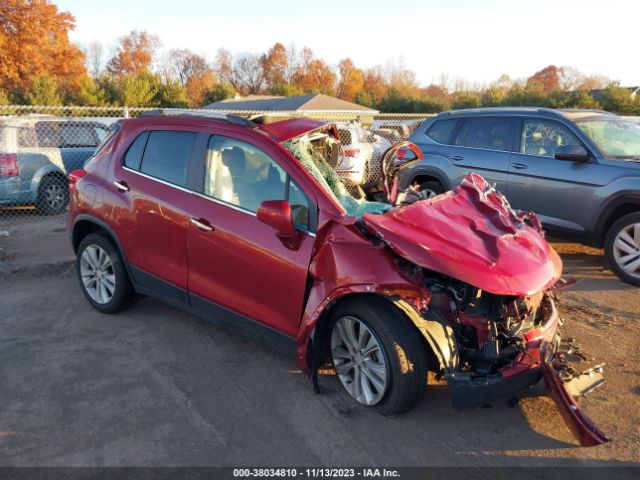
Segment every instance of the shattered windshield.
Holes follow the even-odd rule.
[[[607,120],[588,120],[576,122],[577,126],[609,157],[622,159],[627,158],[640,159],[640,125],[630,121],[617,119],[613,120],[605,119]]]
[[[382,213],[393,208],[390,204],[362,200],[356,200],[348,191],[335,172],[319,152],[317,152],[309,142],[299,138],[283,143],[283,144],[318,181],[325,191],[339,204],[343,207],[348,216],[355,216],[359,219],[366,213]]]

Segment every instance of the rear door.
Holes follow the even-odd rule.
[[[117,199],[114,206],[106,209],[112,217],[111,223],[117,223],[119,237],[127,255],[136,282],[165,296],[166,300],[181,303],[188,303],[187,289],[186,227],[188,222],[187,205],[191,195],[186,188],[189,165],[196,146],[197,133],[183,127],[167,127],[163,129],[135,132],[129,137],[130,145],[123,156],[121,164],[116,164],[114,171],[114,182],[108,187]]]
[[[593,213],[578,206],[592,204],[595,186],[607,184],[608,169],[594,160],[586,162],[577,162],[558,160],[554,157],[557,148],[562,145],[582,145],[589,150],[567,126],[555,120],[531,117],[525,117],[518,123],[516,148],[511,157],[509,175],[508,198],[513,208],[535,211],[546,225],[562,230],[582,232],[593,222]]]
[[[472,172],[480,174],[488,181],[496,184],[499,191],[506,192],[510,157],[514,139],[515,120],[507,117],[482,116],[466,118],[457,133],[452,146],[446,150],[452,165],[458,169],[460,176]]]
[[[208,139],[206,155],[193,161],[202,174],[197,194],[193,195],[188,206],[190,221],[187,227],[187,238],[189,269],[189,293],[192,306],[202,312],[223,316],[225,310],[231,310],[246,318],[258,321],[286,335],[295,336],[302,313],[308,269],[315,236],[314,232],[315,202],[302,189],[286,169],[277,149],[267,143],[241,133],[222,130]],[[277,236],[275,230],[257,219],[256,213],[262,201],[287,199],[291,205],[295,222],[301,236],[300,248],[294,250],[287,247]]]

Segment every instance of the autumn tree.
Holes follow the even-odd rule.
[[[389,87],[384,75],[383,70],[381,66],[375,66],[364,71],[363,76],[363,85],[362,89],[373,102],[368,106],[373,106],[385,96]]]
[[[356,68],[352,60],[347,58],[340,61],[338,68],[340,74],[340,78],[336,93],[339,98],[353,102],[358,92],[362,90],[364,85],[364,75],[360,69]]]
[[[394,60],[388,60],[386,67],[386,75],[389,86],[400,92],[400,94],[408,96],[414,96],[418,88],[416,73],[412,70],[406,67],[402,58]]]
[[[302,60],[294,71],[291,80],[292,83],[306,93],[322,93],[331,95],[334,93],[336,81],[336,75],[323,60],[315,58],[311,49],[304,47],[302,54]]]
[[[202,74],[210,70],[210,68],[205,58],[187,49],[171,49],[169,52],[169,61],[172,72],[181,85],[185,86],[189,78],[195,75]]]
[[[145,31],[138,31],[134,30],[130,34],[120,38],[115,56],[110,60],[107,66],[108,71],[116,76],[121,75],[130,75],[139,76],[149,71],[153,61],[155,53],[160,44],[158,37],[150,34]]]
[[[278,86],[283,85],[289,81],[288,75],[289,65],[289,60],[286,48],[280,43],[275,43],[267,52],[267,53],[261,56],[260,60],[262,67],[264,80],[268,88],[272,89]]]
[[[203,72],[191,75],[187,80],[185,86],[185,92],[189,101],[189,105],[193,108],[197,108],[203,105],[205,101],[205,97],[206,93],[214,89],[217,83],[217,76],[213,70],[210,69]]]
[[[560,85],[560,69],[554,65],[550,65],[537,72],[527,80],[527,87],[532,87],[537,84],[541,87],[543,93],[548,94],[555,90],[559,89]]]
[[[1,0],[0,5],[0,90],[11,92],[24,92],[31,87],[33,82],[42,82],[43,75],[48,77],[57,87],[67,91],[78,88],[85,73],[84,56],[80,49],[69,41],[68,34],[75,26],[75,18],[68,12],[61,12],[50,0]]]

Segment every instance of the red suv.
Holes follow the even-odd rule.
[[[586,445],[607,441],[576,406],[573,397],[601,382],[600,370],[587,372],[591,381],[569,369],[557,354],[559,318],[554,299],[562,262],[537,229],[513,210],[498,192],[477,175],[469,175],[458,188],[433,198],[398,207],[351,197],[333,170],[340,148],[335,126],[314,119],[266,117],[251,120],[229,115],[157,112],[117,123],[84,169],[71,173],[69,225],[82,292],[95,309],[110,314],[128,305],[138,291],[209,319],[235,325],[255,326],[296,348],[298,365],[317,383],[317,370],[330,360],[344,388],[358,402],[389,416],[410,410],[425,391],[428,369],[447,379],[455,407],[471,408],[530,386],[543,378],[571,428]],[[392,148],[384,158],[404,155]]]

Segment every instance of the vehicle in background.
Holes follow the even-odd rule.
[[[93,121],[58,119],[45,116],[34,115],[25,117],[12,117],[0,118],[0,206],[34,205],[41,214],[57,214],[63,211],[68,202],[68,173],[75,169],[82,168],[87,159],[93,154],[98,144],[108,134],[108,127],[99,122]]]
[[[613,270],[625,282],[640,286],[640,125],[630,120],[600,110],[558,110],[530,107],[500,107],[445,112],[428,119],[411,134],[410,140],[419,146],[425,158],[402,171],[401,188],[415,183],[439,193],[457,185],[468,172],[476,172],[495,184],[498,190],[504,192],[513,208],[537,213],[547,230],[553,235],[597,247],[604,247],[605,254]]]
[[[371,132],[387,138],[390,134],[398,138],[398,141],[400,141],[408,139],[414,129],[420,124],[421,120],[374,120],[368,128]],[[396,132],[394,134],[390,132]]]
[[[335,170],[341,180],[346,181],[352,185],[363,185],[380,174],[380,160],[385,151],[393,144],[386,139],[369,132],[357,121],[336,123],[338,129],[341,146]]]
[[[137,292],[155,297],[210,320],[248,330],[253,338],[271,337],[296,350],[297,363],[318,389],[318,370],[332,360],[339,381],[354,400],[385,415],[398,415],[416,406],[426,388],[429,369],[447,380],[456,408],[474,408],[538,383],[542,377],[565,419],[583,445],[597,445],[609,440],[581,412],[574,398],[603,384],[602,365],[581,373],[566,363],[558,331],[561,321],[556,305],[556,289],[562,287],[560,258],[542,236],[539,224],[512,210],[500,194],[478,175],[469,175],[452,193],[402,206],[353,198],[330,165],[339,142],[336,126],[308,118],[255,118],[173,111],[156,111],[117,123],[84,170],[71,172],[68,226],[76,258],[79,285],[87,301],[100,312],[113,313],[129,305]],[[404,144],[385,152],[385,164],[393,165]]]

